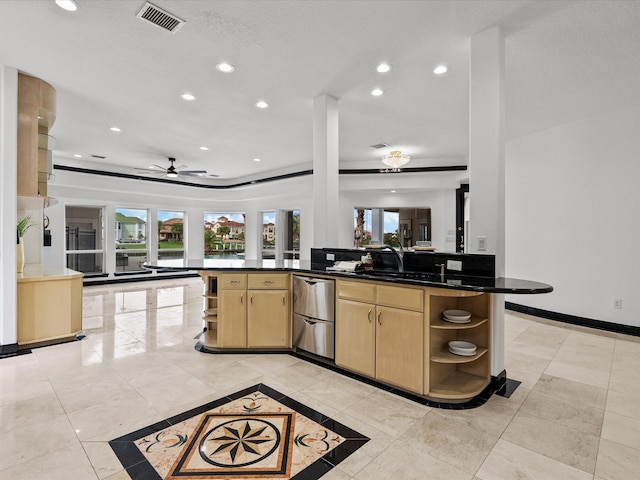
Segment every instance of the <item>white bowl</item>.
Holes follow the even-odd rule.
[[[470,319],[471,317],[471,313],[467,311],[461,310],[445,310],[443,313],[444,317],[445,317],[450,320],[457,320],[461,321]]]
[[[477,346],[471,342],[461,341],[450,341],[448,343],[449,351],[455,354],[469,356],[475,355],[477,351]]]
[[[460,320],[449,318],[443,315],[443,320],[447,322],[458,324],[464,324],[472,322],[470,318]]]

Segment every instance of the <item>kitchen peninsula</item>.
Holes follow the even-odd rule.
[[[331,264],[341,255],[360,255],[362,251],[330,249],[312,249],[312,261],[286,260],[221,260],[187,261],[180,265],[161,262],[147,265],[150,269],[197,270],[204,281],[204,330],[199,343],[199,350],[210,353],[236,351],[299,351],[293,341],[292,310],[292,277],[301,276],[335,280],[335,359],[326,360],[345,370],[429,399],[451,402],[466,401],[481,393],[491,382],[491,334],[492,328],[491,295],[498,293],[521,294],[537,294],[551,292],[553,287],[543,283],[507,278],[497,278],[463,273],[439,275],[432,272],[383,268],[356,272],[328,271],[317,258],[329,258]],[[470,355],[456,355],[446,348],[451,341],[470,342],[478,347]],[[443,311],[462,310],[470,313],[470,318],[463,323],[453,323],[443,320]],[[477,259],[468,256],[461,260],[472,267]],[[392,260],[388,257],[375,263],[381,266]],[[425,257],[419,256],[418,265],[425,261]],[[442,256],[428,258],[442,261]]]

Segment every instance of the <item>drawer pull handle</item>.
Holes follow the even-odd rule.
[[[250,303],[253,304],[253,295],[250,295]]]
[[[274,282],[270,280],[266,280],[265,279],[264,284],[271,284]]]
[[[381,312],[378,312],[377,317],[378,324],[381,325]]]
[[[231,280],[230,283],[233,284],[238,284],[241,282],[238,280]]]
[[[373,310],[369,309],[368,314],[368,320],[370,324],[371,322],[371,315],[372,311]]]
[[[243,296],[241,293],[240,299],[240,303],[243,304]]]
[[[314,322],[304,319],[305,324],[310,325],[311,325],[311,326],[316,324],[318,322]]]
[[[285,295],[284,297],[283,295],[282,300],[283,306],[286,302],[285,301]]]

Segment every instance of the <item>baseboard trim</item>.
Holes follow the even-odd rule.
[[[626,325],[602,321],[588,318],[565,314],[550,311],[509,302],[505,302],[505,309],[534,316],[570,324],[592,328],[616,333],[620,333],[635,336],[640,336],[640,327]]]

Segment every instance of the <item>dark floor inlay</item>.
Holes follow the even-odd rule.
[[[258,384],[108,442],[132,480],[168,479],[202,479],[213,478],[241,480],[247,478],[268,478],[316,480],[326,473],[366,443],[369,439],[350,428],[262,384]]]

